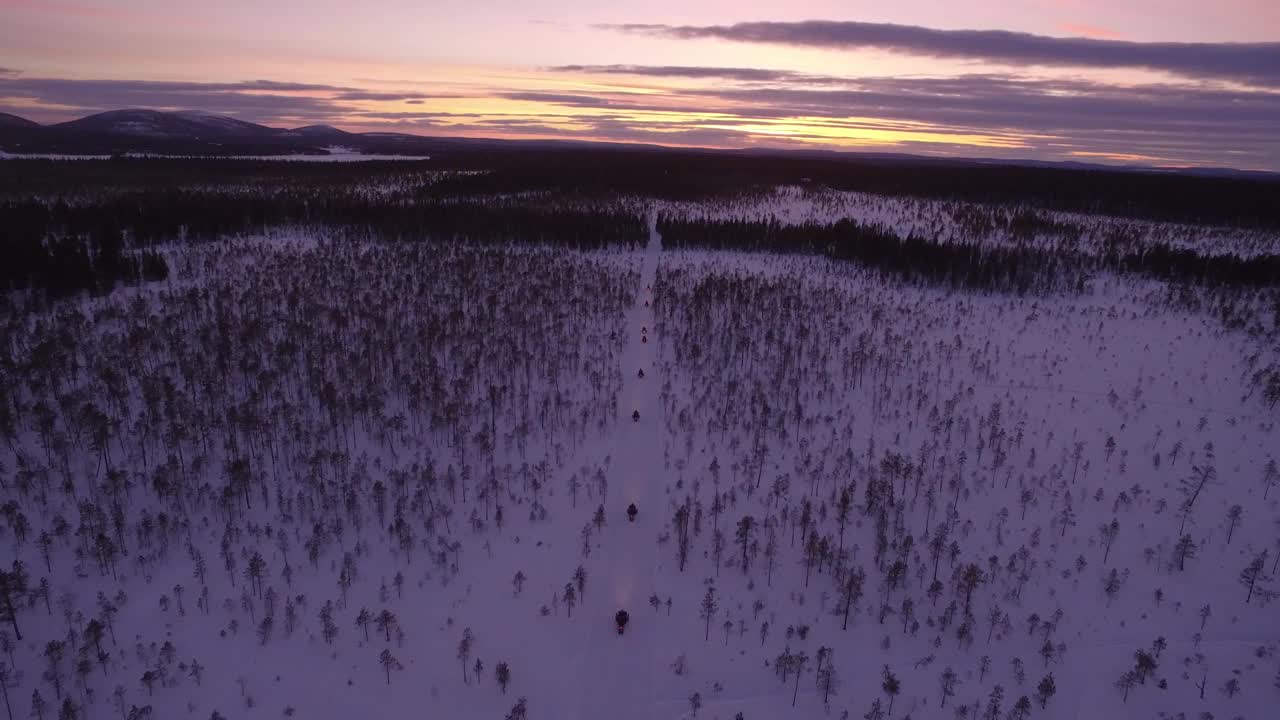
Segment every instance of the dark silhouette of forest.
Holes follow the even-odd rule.
[[[603,149],[501,151],[490,148],[446,153],[425,162],[314,163],[179,158],[84,161],[17,160],[0,163],[0,281],[6,288],[39,288],[56,298],[82,291],[106,292],[118,285],[166,278],[169,268],[156,246],[175,241],[198,242],[285,226],[323,226],[366,239],[423,241],[544,243],[584,249],[644,242],[644,220],[628,201],[637,198],[680,200],[729,198],[786,184],[973,202],[973,216],[994,215],[995,208],[1014,208],[1010,231],[1019,236],[1065,232],[1062,222],[1037,214],[1041,210],[1105,213],[1124,217],[1280,229],[1280,204],[1273,202],[1279,183],[1267,180],[938,162],[873,160],[825,156]],[[1236,286],[1270,286],[1280,278],[1280,258],[1268,255],[1248,259],[1208,255],[1158,244],[1109,250],[1102,258],[1088,257],[1067,244],[1052,249],[945,242],[918,235],[901,237],[886,228],[849,221],[792,226],[744,221],[712,222],[663,218],[661,229],[669,246],[817,253],[857,262],[910,281],[981,290],[1038,293],[1078,289],[1097,268],[1145,273],[1168,280]]]
[[[494,243],[542,243],[585,249],[642,242],[646,232],[640,216],[610,207],[590,209],[553,204],[517,204],[493,197],[440,199],[419,196],[424,176],[387,162],[373,168],[327,165],[314,172],[316,165],[245,162],[137,161],[68,163],[47,161],[21,164],[36,169],[31,185],[51,194],[64,179],[69,184],[53,200],[17,190],[16,176],[4,174],[5,195],[0,196],[0,283],[11,289],[39,288],[55,299],[81,291],[108,292],[117,284],[163,279],[169,271],[157,245],[177,241],[202,242],[284,226],[322,226],[361,239]],[[63,175],[71,167],[87,169],[83,177]],[[195,169],[188,177],[180,171],[189,165]]]
[[[682,220],[663,217],[658,226],[666,246],[793,253],[821,254],[840,260],[857,262],[908,281],[968,289],[1025,293],[1040,293],[1079,288],[1088,275],[1081,263],[1069,261],[1062,255],[1034,249],[1010,249],[962,243],[942,244],[913,235],[904,238],[882,226],[843,220],[832,223],[810,223],[786,225],[777,222]]]
[[[195,158],[126,158],[88,163],[57,161],[9,161],[0,167],[0,195],[123,185],[163,188],[174,183],[297,183],[333,185],[433,171],[462,170],[478,172],[450,177],[423,190],[427,196],[450,196],[545,191],[592,195],[630,195],[689,200],[735,195],[748,190],[789,184],[892,195],[899,195],[1198,224],[1280,228],[1280,180],[1273,176],[1250,177],[1038,166],[924,158],[885,158],[852,154],[818,154],[627,148],[552,148],[516,145],[453,147],[432,154],[430,160],[352,163],[287,163],[223,158],[216,162]]]
[[[664,217],[658,222],[665,246],[793,253],[822,254],[835,259],[856,262],[908,281],[974,290],[1031,293],[1081,290],[1089,276],[1098,269],[1144,273],[1167,280],[1212,285],[1251,287],[1280,285],[1280,255],[1263,255],[1251,258],[1204,254],[1154,243],[1139,250],[1093,258],[1082,253],[1063,250],[1050,251],[1030,246],[1005,247],[941,241],[913,235],[902,237],[886,227],[844,219],[830,223],[783,224],[776,221],[692,220]]]

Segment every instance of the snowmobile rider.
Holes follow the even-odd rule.
[[[615,620],[617,625],[618,634],[622,634],[626,625],[629,620],[629,614],[624,610],[619,610],[615,616]]]
[[[631,503],[627,508],[626,512],[630,521],[634,521],[638,513],[638,509],[634,503]]]

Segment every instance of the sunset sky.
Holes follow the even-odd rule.
[[[279,127],[324,123],[355,131],[382,130],[431,135],[599,140],[719,147],[800,147],[974,156],[1280,169],[1280,3],[1275,0],[865,0],[574,2],[570,0],[223,0],[213,4],[163,0],[0,0],[0,109],[41,122],[61,121],[104,110],[137,107],[215,112]]]

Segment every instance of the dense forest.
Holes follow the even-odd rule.
[[[225,159],[214,162],[193,158],[123,158],[91,163],[25,160],[0,165],[0,196],[114,186],[154,189],[186,184],[346,185],[354,181],[377,182],[405,175],[450,172],[447,181],[431,185],[427,193],[442,196],[554,191],[592,195],[634,195],[693,200],[736,194],[755,188],[794,184],[844,190],[1002,205],[1023,205],[1042,209],[1211,225],[1280,228],[1279,180],[1272,176],[1235,176],[1091,168],[1051,167],[921,158],[882,158],[860,155],[711,151],[638,148],[458,148],[433,154],[429,160],[406,162],[330,163],[285,163],[262,160]]]
[[[114,176],[104,184],[74,185],[53,199],[13,193],[0,199],[0,223],[4,237],[0,249],[0,285],[14,289],[37,288],[56,298],[80,291],[108,292],[116,283],[163,279],[167,274],[165,259],[155,246],[176,241],[203,242],[285,226],[322,226],[358,239],[492,243],[535,243],[586,249],[640,242],[646,233],[641,217],[620,207],[580,208],[549,203],[518,204],[497,197],[419,201],[405,197],[422,177],[358,172],[339,181],[333,176],[302,175],[285,184],[273,185],[272,175],[243,177],[206,186],[160,187],[161,177],[148,175],[146,162],[141,164],[140,188]],[[81,163],[97,168],[106,163]]]
[[[701,220],[663,217],[658,226],[670,246],[791,253],[823,254],[836,259],[858,262],[904,279],[952,287],[1023,293],[1081,289],[1090,273],[1098,268],[1146,273],[1168,280],[1230,286],[1280,286],[1280,255],[1269,254],[1245,259],[1226,255],[1208,255],[1155,243],[1140,250],[1092,258],[1078,252],[1051,252],[1033,247],[992,247],[970,242],[947,243],[914,235],[903,237],[886,227],[846,220],[788,225],[775,221]]]
[[[1088,275],[1082,264],[1041,250],[982,247],[976,244],[943,244],[912,235],[904,238],[884,226],[841,220],[831,223],[807,223],[800,225],[784,225],[778,222],[720,221],[701,221],[663,218],[658,225],[667,245],[675,247],[700,247],[721,250],[747,250],[780,253],[820,253],[835,259],[857,262],[905,280],[958,288],[1026,293],[1080,288]]]
[[[40,288],[56,299],[83,290],[106,292],[117,284],[165,278],[167,261],[154,247],[174,241],[204,241],[285,226],[326,226],[362,239],[541,243],[585,249],[641,243],[645,232],[638,201],[749,197],[774,183],[966,202],[966,228],[991,228],[996,217],[1012,212],[1005,224],[1014,238],[1057,237],[1062,241],[1050,251],[1031,242],[1001,247],[892,229],[854,219],[797,223],[664,217],[660,226],[670,246],[814,253],[859,262],[904,279],[974,289],[1036,293],[1079,290],[1097,269],[1143,272],[1163,279],[1235,286],[1271,286],[1280,278],[1280,255],[1269,253],[1243,258],[1160,244],[1118,243],[1094,258],[1073,245],[1081,229],[1043,213],[1067,210],[1255,228],[1280,227],[1280,213],[1273,202],[1275,181],[943,163],[892,163],[817,157],[608,150],[459,152],[422,162],[286,163],[257,160],[129,159],[83,162],[27,160],[0,163],[0,282],[5,288]]]

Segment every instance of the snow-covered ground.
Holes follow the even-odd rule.
[[[1157,281],[1101,275],[1084,296],[1020,298],[908,286],[823,258],[664,250],[654,230],[645,249],[583,252],[549,248],[353,243],[318,236],[230,241],[170,250],[173,279],[4,321],[0,536],[28,577],[2,641],[14,717],[26,717],[37,692],[50,719],[67,699],[88,718],[244,718],[517,718],[521,701],[529,718],[985,718],[997,685],[1001,719],[1026,695],[1031,718],[1271,718],[1280,703],[1276,574],[1278,417],[1248,385],[1265,343],[1224,321],[1224,307],[1275,337],[1275,311],[1258,298],[1202,293],[1194,306]],[[1158,666],[1127,692],[1117,684],[1142,650]],[[1250,597],[1240,575],[1259,557],[1263,566]],[[620,607],[632,616],[621,637],[612,622]],[[1055,691],[1041,703],[1037,687],[1051,674]],[[948,667],[956,694],[941,694]]]

